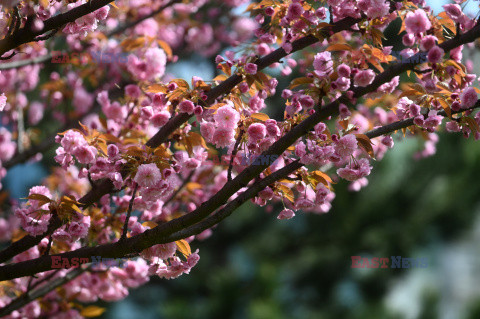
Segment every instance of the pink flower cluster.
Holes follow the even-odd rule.
[[[107,18],[110,8],[109,6],[105,6],[89,14],[83,16],[75,20],[75,22],[67,23],[63,30],[64,33],[69,34],[80,34],[84,36],[96,30],[98,25],[98,21],[104,20]],[[81,5],[88,2],[86,0],[82,0],[67,5],[67,9],[72,9]]]
[[[28,204],[24,204],[20,207],[15,210],[15,215],[20,221],[22,228],[31,235],[34,236],[40,235],[46,232],[50,221],[51,216],[48,204],[42,204],[35,200],[29,200]],[[52,198],[50,191],[44,186],[35,186],[29,190],[29,195],[35,194],[39,194],[47,197]]]
[[[0,127],[0,162],[1,164],[1,161],[6,161],[11,159],[15,153],[16,147],[16,143],[12,141],[12,135],[10,131],[9,131],[4,127]]]
[[[140,210],[151,209],[155,205],[159,205],[161,200],[164,199],[172,193],[176,186],[173,180],[174,176],[172,175],[173,171],[170,169],[164,169],[162,173],[155,163],[151,163],[149,164],[142,164],[138,167],[137,172],[133,180],[140,186],[140,196],[136,198],[135,207]]]
[[[166,54],[163,50],[159,48],[154,47],[152,48],[148,48],[137,53],[129,55],[128,59],[127,68],[131,75],[137,79],[141,81],[152,81],[163,76],[165,72],[165,68],[167,60]]]
[[[167,263],[159,259],[156,263],[150,266],[149,271],[149,275],[157,275],[161,278],[169,279],[173,279],[177,278],[181,275],[190,273],[190,271],[198,262],[200,258],[198,254],[198,250],[188,256],[186,261],[182,261],[179,257],[175,256],[169,258]]]
[[[90,146],[85,139],[83,134],[75,130],[70,130],[65,133],[63,137],[57,136],[56,141],[62,145],[62,146],[57,149],[55,160],[65,168],[73,163],[73,155],[80,164],[90,164],[94,163],[97,155],[97,150],[94,146]]]
[[[237,125],[240,120],[240,114],[229,104],[227,104],[218,108],[216,112],[213,117],[215,122],[207,122],[205,121],[201,123],[201,132],[206,141],[212,143],[221,148],[225,147],[230,146],[235,142],[235,134]]]

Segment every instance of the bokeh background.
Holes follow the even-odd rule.
[[[414,161],[414,154],[423,148],[423,141],[395,139],[395,148],[389,151],[383,160],[375,164],[368,186],[359,192],[347,191],[348,183],[335,184],[336,197],[330,213],[319,215],[298,212],[294,219],[281,221],[275,219],[282,206],[275,206],[271,213],[248,202],[217,227],[210,238],[193,244],[193,249],[200,249],[200,261],[190,274],[170,281],[152,277],[148,284],[132,291],[126,299],[117,303],[97,303],[107,309],[102,318],[315,318],[480,318],[480,215],[480,143],[457,134],[441,134],[436,156]],[[49,162],[44,161],[34,164],[18,165],[10,171],[4,182],[6,189],[16,198],[24,197],[29,187],[39,182],[48,172]],[[428,258],[428,268],[394,269],[351,269],[351,258],[354,254],[364,257],[387,257]],[[210,60],[193,55],[184,57],[168,70],[172,76],[188,79],[195,75],[208,79],[215,77],[215,65]],[[387,45],[393,45],[395,50],[402,50],[398,24],[387,28]],[[267,112],[274,118],[281,118],[281,100],[271,99]],[[438,13],[447,1],[426,1]],[[475,15],[478,11],[478,1],[470,1],[467,9]],[[478,52],[470,51],[463,54],[478,64]],[[283,78],[279,85],[279,90],[287,85],[289,78]]]

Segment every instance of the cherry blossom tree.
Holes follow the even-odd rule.
[[[325,214],[334,206],[334,184],[345,179],[353,192],[366,186],[374,165],[394,144],[394,139],[416,138],[424,141],[425,147],[416,157],[434,156],[439,129],[479,140],[480,104],[472,62],[463,58],[463,53],[473,49],[480,32],[478,20],[464,13],[462,0],[443,6],[444,11],[436,16],[423,0],[405,1],[371,0],[267,0],[251,2],[246,0],[76,1],[1,1],[0,56],[0,179],[16,164],[41,160],[52,147],[56,164],[42,184],[32,187],[27,198],[20,201],[1,193],[0,240],[6,244],[0,252],[0,315],[13,318],[28,317],[76,318],[100,315],[103,309],[88,304],[98,300],[117,301],[128,296],[128,289],[145,284],[152,275],[171,280],[191,271],[201,258],[194,242],[210,237],[215,227],[248,200],[267,209],[277,202],[284,206],[276,218],[288,220],[301,213]],[[173,79],[165,68],[193,54],[201,54],[214,64],[219,74],[212,79]],[[385,45],[385,29],[400,23],[401,49]],[[114,266],[96,261],[108,258],[124,258],[125,264]],[[267,107],[275,96],[284,102]],[[51,136],[42,130],[54,127]]]

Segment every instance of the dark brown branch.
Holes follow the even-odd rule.
[[[400,121],[394,122],[390,124],[374,129],[364,134],[370,138],[374,138],[394,132],[400,129],[408,127],[414,125],[414,117],[413,117]],[[473,110],[480,107],[480,99],[478,99],[474,106],[468,109],[462,109],[458,111],[452,111],[451,114],[455,114],[462,113],[466,111]],[[436,114],[446,117],[447,116],[446,112],[443,110]]]
[[[145,20],[154,16],[158,14],[165,9],[170,6],[181,1],[182,0],[173,0],[162,6],[148,15],[126,24],[119,27],[107,33],[106,36],[108,38],[123,32],[128,29],[133,27]],[[47,55],[31,59],[15,61],[8,63],[0,64],[0,70],[5,70],[10,69],[17,68],[29,65],[43,63],[48,61],[52,59],[52,54],[48,53]],[[53,36],[58,30],[54,30],[49,35],[42,37],[36,37],[33,41],[45,40]],[[12,56],[4,59],[10,59],[13,55]]]
[[[37,37],[41,36],[50,31],[60,29],[66,24],[74,21],[79,18],[95,11],[109,4],[112,0],[93,0],[88,3],[83,4],[64,13],[61,13],[50,18],[44,21],[44,27],[38,31],[33,31],[31,27],[34,19],[30,16],[23,28],[18,30],[12,35],[6,37],[0,41],[0,56],[9,51],[23,44],[34,41]]]

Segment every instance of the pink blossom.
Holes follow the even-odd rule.
[[[134,99],[138,99],[141,96],[142,92],[140,88],[136,85],[132,84],[129,84],[125,86],[125,94],[129,96]]]
[[[369,69],[367,70],[363,70],[356,73],[354,77],[354,81],[357,86],[361,86],[363,87],[368,85],[372,83],[375,77],[375,74],[373,70]]]
[[[73,156],[74,154],[79,163],[84,164],[90,164],[94,162],[97,151],[95,147],[86,145],[82,145],[74,149]]]
[[[30,104],[28,111],[28,117],[30,125],[34,125],[38,124],[43,117],[44,113],[44,104],[37,101],[35,101]],[[1,110],[1,105],[0,108]]]
[[[227,128],[232,130],[232,129],[236,128],[236,126],[240,119],[240,115],[235,109],[228,105],[225,105],[217,109],[216,113],[214,115],[214,119],[217,126],[218,127]]]
[[[252,110],[252,111],[257,112],[266,107],[266,105],[264,99],[259,96],[258,93],[250,99],[249,104],[249,105]]]
[[[356,137],[352,134],[348,134],[340,138],[335,144],[335,150],[338,155],[344,158],[348,157],[354,153],[354,152],[357,148],[357,141]]]
[[[170,117],[170,112],[166,111],[161,111],[157,113],[153,115],[154,116],[150,119],[152,124],[157,127],[161,127],[163,126],[169,121]]]
[[[258,193],[258,196],[263,199],[268,200],[272,199],[273,195],[274,197],[274,193],[273,191],[270,187],[266,187],[266,188]]]
[[[307,95],[301,95],[299,99],[298,100],[302,107],[306,109],[312,108],[315,104],[315,102],[311,96]]]
[[[114,144],[109,144],[107,148],[107,153],[109,158],[112,159],[116,157],[118,155],[119,151],[118,147]]]
[[[188,268],[193,268],[198,262],[200,258],[199,254],[198,253],[199,250],[197,248],[197,250],[188,256],[186,263]],[[189,269],[187,270],[189,271],[185,273],[187,273],[191,270]]]
[[[407,32],[410,33],[418,34],[426,31],[430,29],[431,28],[431,24],[427,16],[427,15],[423,9],[418,9],[413,12],[409,12],[406,16],[405,21],[405,27]]]
[[[324,184],[320,183],[317,186],[317,190],[315,196],[315,203],[316,205],[320,205],[324,204],[327,199],[327,198],[330,193],[330,191]]]
[[[210,122],[202,122],[200,125],[200,131],[202,136],[209,142],[212,140],[215,130],[215,126],[214,123]]]
[[[455,48],[453,48],[450,52],[450,58],[455,61],[460,62],[461,62],[463,54],[462,55],[463,45],[462,45]]]
[[[49,189],[47,187],[43,186],[33,186],[29,191],[29,195],[36,194],[44,195],[45,196],[51,198],[52,196]],[[38,201],[34,200],[30,200],[31,205],[35,205]]]
[[[450,132],[460,132],[461,130],[460,126],[459,125],[456,121],[450,121],[445,124],[445,126],[447,131]]]
[[[462,93],[460,98],[461,100],[461,107],[465,109],[473,107],[477,101],[478,97],[476,90],[472,87],[467,87],[469,88],[464,89]]]
[[[315,74],[320,77],[323,77],[333,72],[333,62],[331,57],[331,53],[328,51],[324,51],[326,52],[321,52],[316,54],[314,58],[313,65],[316,72]]]
[[[387,16],[389,12],[390,6],[389,2],[384,0],[370,0],[370,3],[366,12],[367,17],[371,19],[386,17]]]
[[[131,53],[128,58],[127,68],[130,73],[137,78],[142,81],[153,80],[158,77],[162,77],[164,75],[167,58],[165,53],[162,49],[158,48],[148,48],[140,57]]]
[[[15,153],[16,147],[16,146],[15,142],[11,141],[12,136],[10,132],[4,127],[0,127],[0,161],[6,161],[12,158]]]
[[[255,142],[259,140],[264,138],[266,135],[266,128],[264,124],[262,123],[254,123],[250,125],[247,131],[250,139],[251,141]]]
[[[353,161],[348,164],[345,168],[341,168],[337,170],[337,173],[340,177],[349,181],[354,181],[361,178],[369,175],[371,171],[371,167],[368,160],[364,158],[361,158],[363,159]]]
[[[423,127],[433,130],[434,129],[439,125],[441,124],[443,117],[444,116],[437,115],[437,111],[435,110],[430,110],[428,114],[428,115],[427,119],[424,120]]]
[[[382,137],[381,143],[389,148],[393,148],[394,144],[393,138],[389,135]]]
[[[437,37],[436,37],[432,35],[428,35],[424,37],[423,37],[420,43],[420,48],[424,51],[428,51],[435,45],[436,41],[438,41]]]
[[[240,17],[234,21],[232,25],[232,29],[236,32],[238,42],[239,41],[244,41],[249,39],[253,34],[258,25],[253,19],[246,17]]]
[[[229,146],[235,142],[234,136],[235,134],[235,130],[227,128],[222,127],[218,127],[215,131],[212,138],[212,142],[218,147],[220,147],[220,148]]]
[[[195,106],[192,101],[186,100],[185,100],[178,104],[180,112],[191,114],[193,114]]]
[[[76,148],[87,145],[87,142],[82,134],[74,130],[68,130],[64,135],[61,141],[61,144],[66,152],[70,153],[74,152]]]
[[[162,260],[165,260],[169,258],[173,257],[177,249],[177,246],[175,242],[171,242],[173,243],[161,244],[155,245],[147,249],[142,252],[142,256],[148,259],[152,259],[153,257],[157,257]]]
[[[293,48],[292,44],[290,42],[286,42],[282,44],[282,47],[287,54],[290,54],[292,52]]]
[[[406,46],[412,46],[415,42],[415,38],[414,34],[408,33],[402,37],[402,43]]]
[[[283,220],[284,219],[290,219],[294,217],[295,215],[295,213],[290,209],[285,209],[281,211],[277,217],[277,219]]]
[[[456,4],[447,4],[442,6],[445,10],[445,11],[452,20],[458,23],[462,22],[463,20],[464,13],[463,13],[461,8],[460,5]]]
[[[6,105],[7,98],[3,92],[1,96],[0,94],[0,112],[3,111]]]
[[[306,147],[306,146],[303,142],[299,142],[295,147],[295,155],[301,158],[307,154]]]
[[[257,65],[253,63],[247,63],[245,66],[245,71],[250,74],[256,74],[257,72]]]
[[[77,239],[86,237],[87,236],[90,224],[90,216],[85,216],[89,218],[84,222],[73,222],[69,225],[68,229],[68,233],[70,234],[73,239]]]
[[[143,106],[145,107],[141,107],[140,112],[141,117],[148,120],[149,119],[153,116],[153,110],[152,106]]]
[[[351,69],[349,66],[343,63],[339,65],[337,69],[337,74],[338,72],[339,77],[343,77],[347,78],[350,77]]]
[[[109,6],[104,6],[98,9],[99,10],[94,11],[95,17],[96,19],[101,20],[105,20],[107,18],[110,8]]]
[[[314,205],[314,203],[310,200],[306,198],[301,198],[297,200],[295,206],[296,209],[300,209],[304,210],[312,208]]]
[[[440,63],[444,55],[444,50],[437,46],[432,46],[434,47],[430,49],[427,56],[429,62],[434,63]]]
[[[115,102],[111,104],[110,103],[103,105],[102,106],[102,110],[107,117],[107,118],[120,122],[125,119],[128,113],[128,111],[126,107],[121,105],[117,102]]]
[[[33,213],[30,209],[19,208],[15,210],[15,215],[20,221],[20,223],[23,229],[33,236],[41,235],[47,231],[50,219],[50,214]]]
[[[287,13],[287,18],[294,20],[300,18],[300,17],[304,12],[305,11],[303,7],[300,3],[296,2],[293,2],[289,7]]]
[[[84,114],[87,113],[93,104],[94,100],[94,96],[86,91],[83,87],[77,88],[79,89],[74,90],[73,94],[74,94],[72,103],[75,108],[80,114]]]
[[[161,174],[156,164],[152,163],[148,164],[143,164],[139,166],[136,174],[134,180],[136,183],[143,187],[152,187],[159,182],[160,182],[161,178]]]

